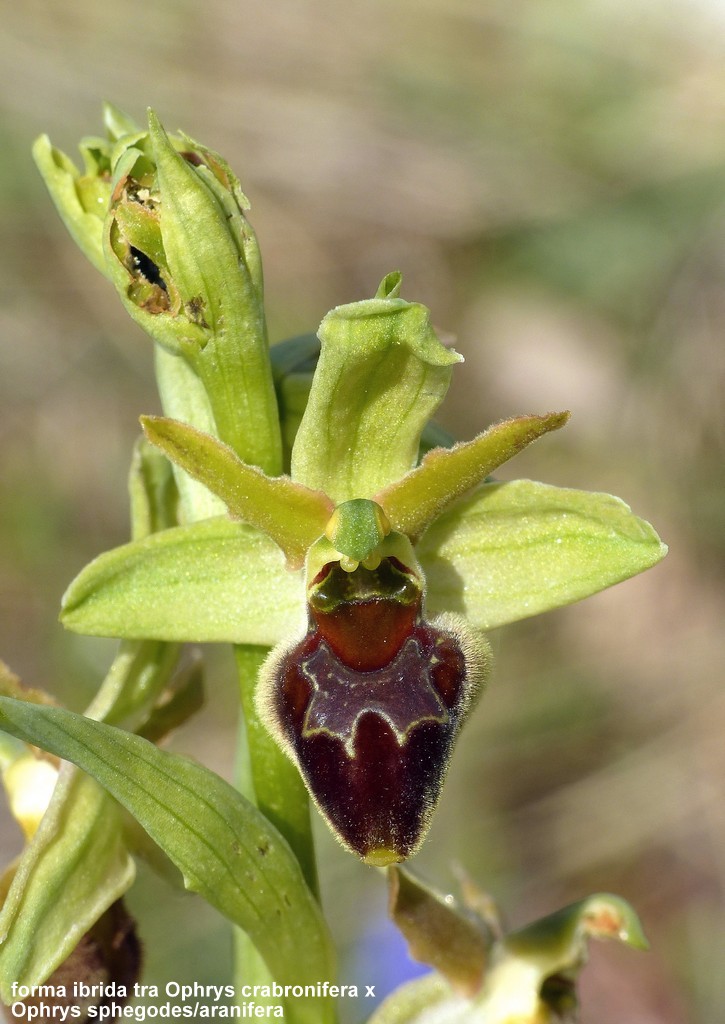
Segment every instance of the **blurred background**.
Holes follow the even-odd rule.
[[[65,634],[55,621],[63,587],[90,557],[128,537],[125,474],[140,412],[156,412],[149,343],[66,236],[30,160],[30,144],[41,131],[71,154],[80,136],[100,132],[100,101],[111,100],[139,120],[151,104],[170,130],[181,128],[225,155],[242,179],[264,255],[272,340],[315,328],[329,307],[372,295],[385,272],[401,269],[405,296],[425,303],[465,357],[439,421],[463,439],[504,416],[569,407],[574,415],[566,430],[541,442],[500,473],[618,494],[655,526],[671,549],[664,564],[583,603],[509,628],[494,638],[498,664],[488,693],[460,741],[440,809],[416,866],[438,888],[450,889],[457,862],[498,900],[510,923],[517,926],[594,891],[615,890],[638,908],[653,949],[648,954],[597,945],[582,982],[584,1018],[590,1024],[713,1024],[725,1003],[725,694],[721,685],[725,634],[725,417],[725,8],[715,0],[515,0],[390,0],[364,3],[286,0],[267,5],[242,0],[125,0],[29,0],[4,6],[0,42],[0,656],[29,684],[46,687],[73,708],[82,708],[106,670],[114,645]],[[321,828],[320,847],[331,924],[342,950],[342,981],[376,984],[382,994],[413,969],[386,920],[382,879],[341,852]],[[224,965],[222,929],[193,900],[165,893],[142,927],[150,975],[204,980]],[[175,746],[230,774],[234,704],[231,663],[222,649],[210,651],[208,709],[175,738]],[[0,836],[5,861],[21,844],[14,825],[3,817]],[[130,903],[149,906],[150,882],[145,876]],[[347,1005],[349,1021],[361,1020],[363,1008]]]

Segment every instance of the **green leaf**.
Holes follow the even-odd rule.
[[[303,566],[307,549],[323,534],[334,507],[325,494],[295,483],[289,477],[269,477],[257,469],[242,462],[230,447],[184,423],[169,419],[145,416],[141,418],[142,427],[150,441],[162,449],[169,458],[224,501],[231,515],[264,532],[283,550],[291,569]]]
[[[73,581],[63,597],[61,620],[68,629],[92,635],[202,642],[229,642],[273,646],[303,624],[305,604],[302,574],[286,571],[282,553],[275,543],[259,531],[223,516],[163,531],[106,552],[89,564]]]
[[[20,859],[0,919],[0,936],[6,935],[0,947],[0,987],[16,981],[30,985],[41,983],[69,955],[80,939],[132,883],[135,869],[124,842],[118,805],[97,783],[66,765],[50,799],[33,778],[14,779],[18,807],[47,811]],[[132,726],[144,721],[173,669],[177,655],[175,646],[152,641],[122,644],[117,655],[87,714]],[[170,520],[173,484],[167,460],[145,443],[135,449],[130,478],[134,531],[140,537]],[[5,691],[27,702],[39,697],[5,674],[0,683]],[[28,758],[32,765],[49,767],[48,762]]]
[[[22,854],[0,917],[0,998],[7,1000],[7,987],[14,981],[30,985],[43,983],[105,911],[131,886],[136,872],[124,840],[118,805],[97,783],[66,765],[48,803],[48,794],[38,790],[40,779],[13,777],[15,814],[21,808],[39,814],[48,806],[44,817]],[[148,641],[122,645],[87,714],[133,725],[145,719],[160,689],[165,685],[177,657],[174,646]],[[1,681],[3,690],[19,697],[24,702],[37,702],[43,696],[21,688],[17,681],[7,677]],[[32,766],[49,768],[48,762],[27,758]],[[21,785],[34,788],[18,793]]]
[[[71,952],[81,938],[109,906],[129,888],[135,876],[135,867],[123,840],[118,806],[97,783],[65,765],[48,810],[19,864],[0,915],[0,998],[7,1004],[13,1002],[11,982],[30,986],[42,983]],[[9,698],[1,700],[21,709],[21,717],[32,716],[39,707]]]
[[[303,880],[298,863],[279,834],[236,790],[209,770],[181,756],[162,751],[140,737],[63,710],[33,706],[7,698],[0,698],[0,728],[73,762],[100,782],[137,820],[182,872],[187,888],[202,895],[215,908],[246,931],[259,950],[279,984],[312,984],[335,976],[330,941],[319,908]],[[333,1009],[328,999],[302,998],[288,1001],[285,1018],[301,1024],[332,1021]]]
[[[384,510],[393,527],[415,541],[435,519],[453,502],[475,486],[483,482],[489,474],[543,434],[561,427],[568,421],[569,412],[535,416],[524,416],[498,423],[469,442],[458,444],[451,448],[435,448],[427,454],[420,465],[376,495],[376,499]]]
[[[336,503],[359,497],[370,497],[416,465],[420,434],[447,391],[453,365],[461,358],[441,344],[430,324],[426,307],[397,298],[399,275],[392,275],[376,298],[335,308],[324,318],[319,333],[322,348],[307,404],[292,451],[292,478],[330,495]]]
[[[442,515],[427,531],[416,549],[428,583],[428,608],[430,612],[452,611],[463,613],[472,624],[486,630],[580,600],[651,567],[663,558],[667,549],[649,524],[635,516],[621,500],[606,494],[566,489],[523,480],[496,484],[485,484]]]

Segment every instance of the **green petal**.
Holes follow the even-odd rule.
[[[281,749],[259,717],[254,700],[260,670],[269,652],[268,649],[236,646],[234,650],[240,688],[240,696],[243,714],[243,749],[249,754],[248,758],[240,757],[238,762],[240,775],[240,790],[264,815],[288,841],[298,860],[310,890],[317,896],[319,888],[307,792],[303,781],[295,765]]]
[[[451,448],[436,448],[429,452],[418,467],[380,492],[376,497],[394,528],[414,540],[454,501],[483,481],[495,469],[510,459],[530,443],[549,431],[560,428],[568,421],[569,412],[535,416],[523,416],[496,424],[470,442],[458,444]]]
[[[108,907],[130,887],[135,875],[135,868],[124,844],[118,806],[95,781],[65,766],[49,809],[20,862],[0,916],[0,998],[9,1005],[12,1001],[11,982],[30,986],[42,983],[69,954],[88,930]],[[2,697],[25,710],[32,716],[35,707]]]
[[[102,106],[102,116],[104,125],[111,139],[115,141],[125,135],[129,135],[139,132],[139,127],[132,118],[119,108],[106,100]]]
[[[273,646],[301,625],[304,618],[305,598],[301,574],[286,571],[282,554],[277,545],[259,531],[223,516],[163,531],[104,553],[87,566],[71,584],[63,598],[61,621],[69,630],[94,635],[199,642],[229,642]]]
[[[301,568],[308,549],[323,533],[333,510],[332,504],[324,494],[295,483],[287,477],[269,477],[257,469],[242,462],[228,446],[186,424],[160,417],[142,417],[141,422],[147,437],[167,454],[169,458],[224,501],[231,515],[261,530],[273,539],[283,551],[291,568]]]
[[[7,698],[0,698],[0,728],[77,764],[106,788],[137,820],[182,872],[187,888],[200,894],[214,907],[248,933],[279,984],[304,984],[332,978],[334,970],[330,942],[319,907],[305,884],[298,865],[286,843],[260,813],[219,776],[185,758],[161,750],[140,737],[60,709],[40,708]],[[303,1024],[332,1021],[333,1013],[329,999],[291,999],[286,1007],[286,1019]]]
[[[489,629],[577,601],[647,569],[662,559],[668,550],[648,523],[636,517],[622,500],[606,494],[559,488],[521,479],[510,483],[486,484],[445,513],[427,531],[416,549],[428,582],[428,607],[430,612],[451,611],[463,613],[473,625]]]
[[[111,191],[110,183],[98,183],[100,198],[105,194],[105,203],[98,203],[98,212],[88,212],[80,200],[78,189],[82,179],[77,168],[67,156],[52,145],[47,135],[41,135],[34,143],[32,151],[34,159],[60,215],[73,239],[93,265],[103,274],[107,275],[102,243],[103,221]]]
[[[430,324],[426,307],[397,298],[400,275],[389,275],[375,298],[335,308],[324,318],[319,332],[322,348],[306,408],[292,451],[292,477],[331,496],[336,503],[359,497],[370,497],[413,467],[417,461],[419,440],[424,426],[442,400],[450,382],[451,366],[461,358],[441,344]]]

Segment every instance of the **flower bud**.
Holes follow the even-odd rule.
[[[267,343],[261,260],[256,237],[245,215],[249,205],[232,170],[220,156],[182,133],[169,137],[151,112],[147,130],[140,129],[116,108],[106,106],[104,116],[108,138],[87,138],[80,143],[85,166],[83,173],[43,135],[35,144],[34,156],[55,203],[74,239],[93,264],[111,280],[128,312],[162,348],[188,366],[186,373],[171,372],[167,355],[159,382],[166,411],[193,421],[228,443],[241,458],[275,476],[282,471],[281,436]]]
[[[118,142],[113,170],[114,191],[105,227],[105,248],[108,270],[129,313],[166,349],[186,360],[203,384],[212,411],[216,434],[246,461],[276,475],[282,469],[281,439],[267,343],[261,263],[256,237],[244,214],[249,205],[232,171],[221,157],[184,135],[169,137],[151,112],[148,131]]]

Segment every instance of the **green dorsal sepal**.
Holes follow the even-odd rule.
[[[421,433],[445,396],[453,367],[462,357],[442,344],[431,325],[428,309],[399,297],[400,274],[386,276],[373,298],[336,307],[325,316],[319,330],[321,352],[291,456],[292,478],[326,493],[338,504],[361,496],[373,496],[416,465]]]

